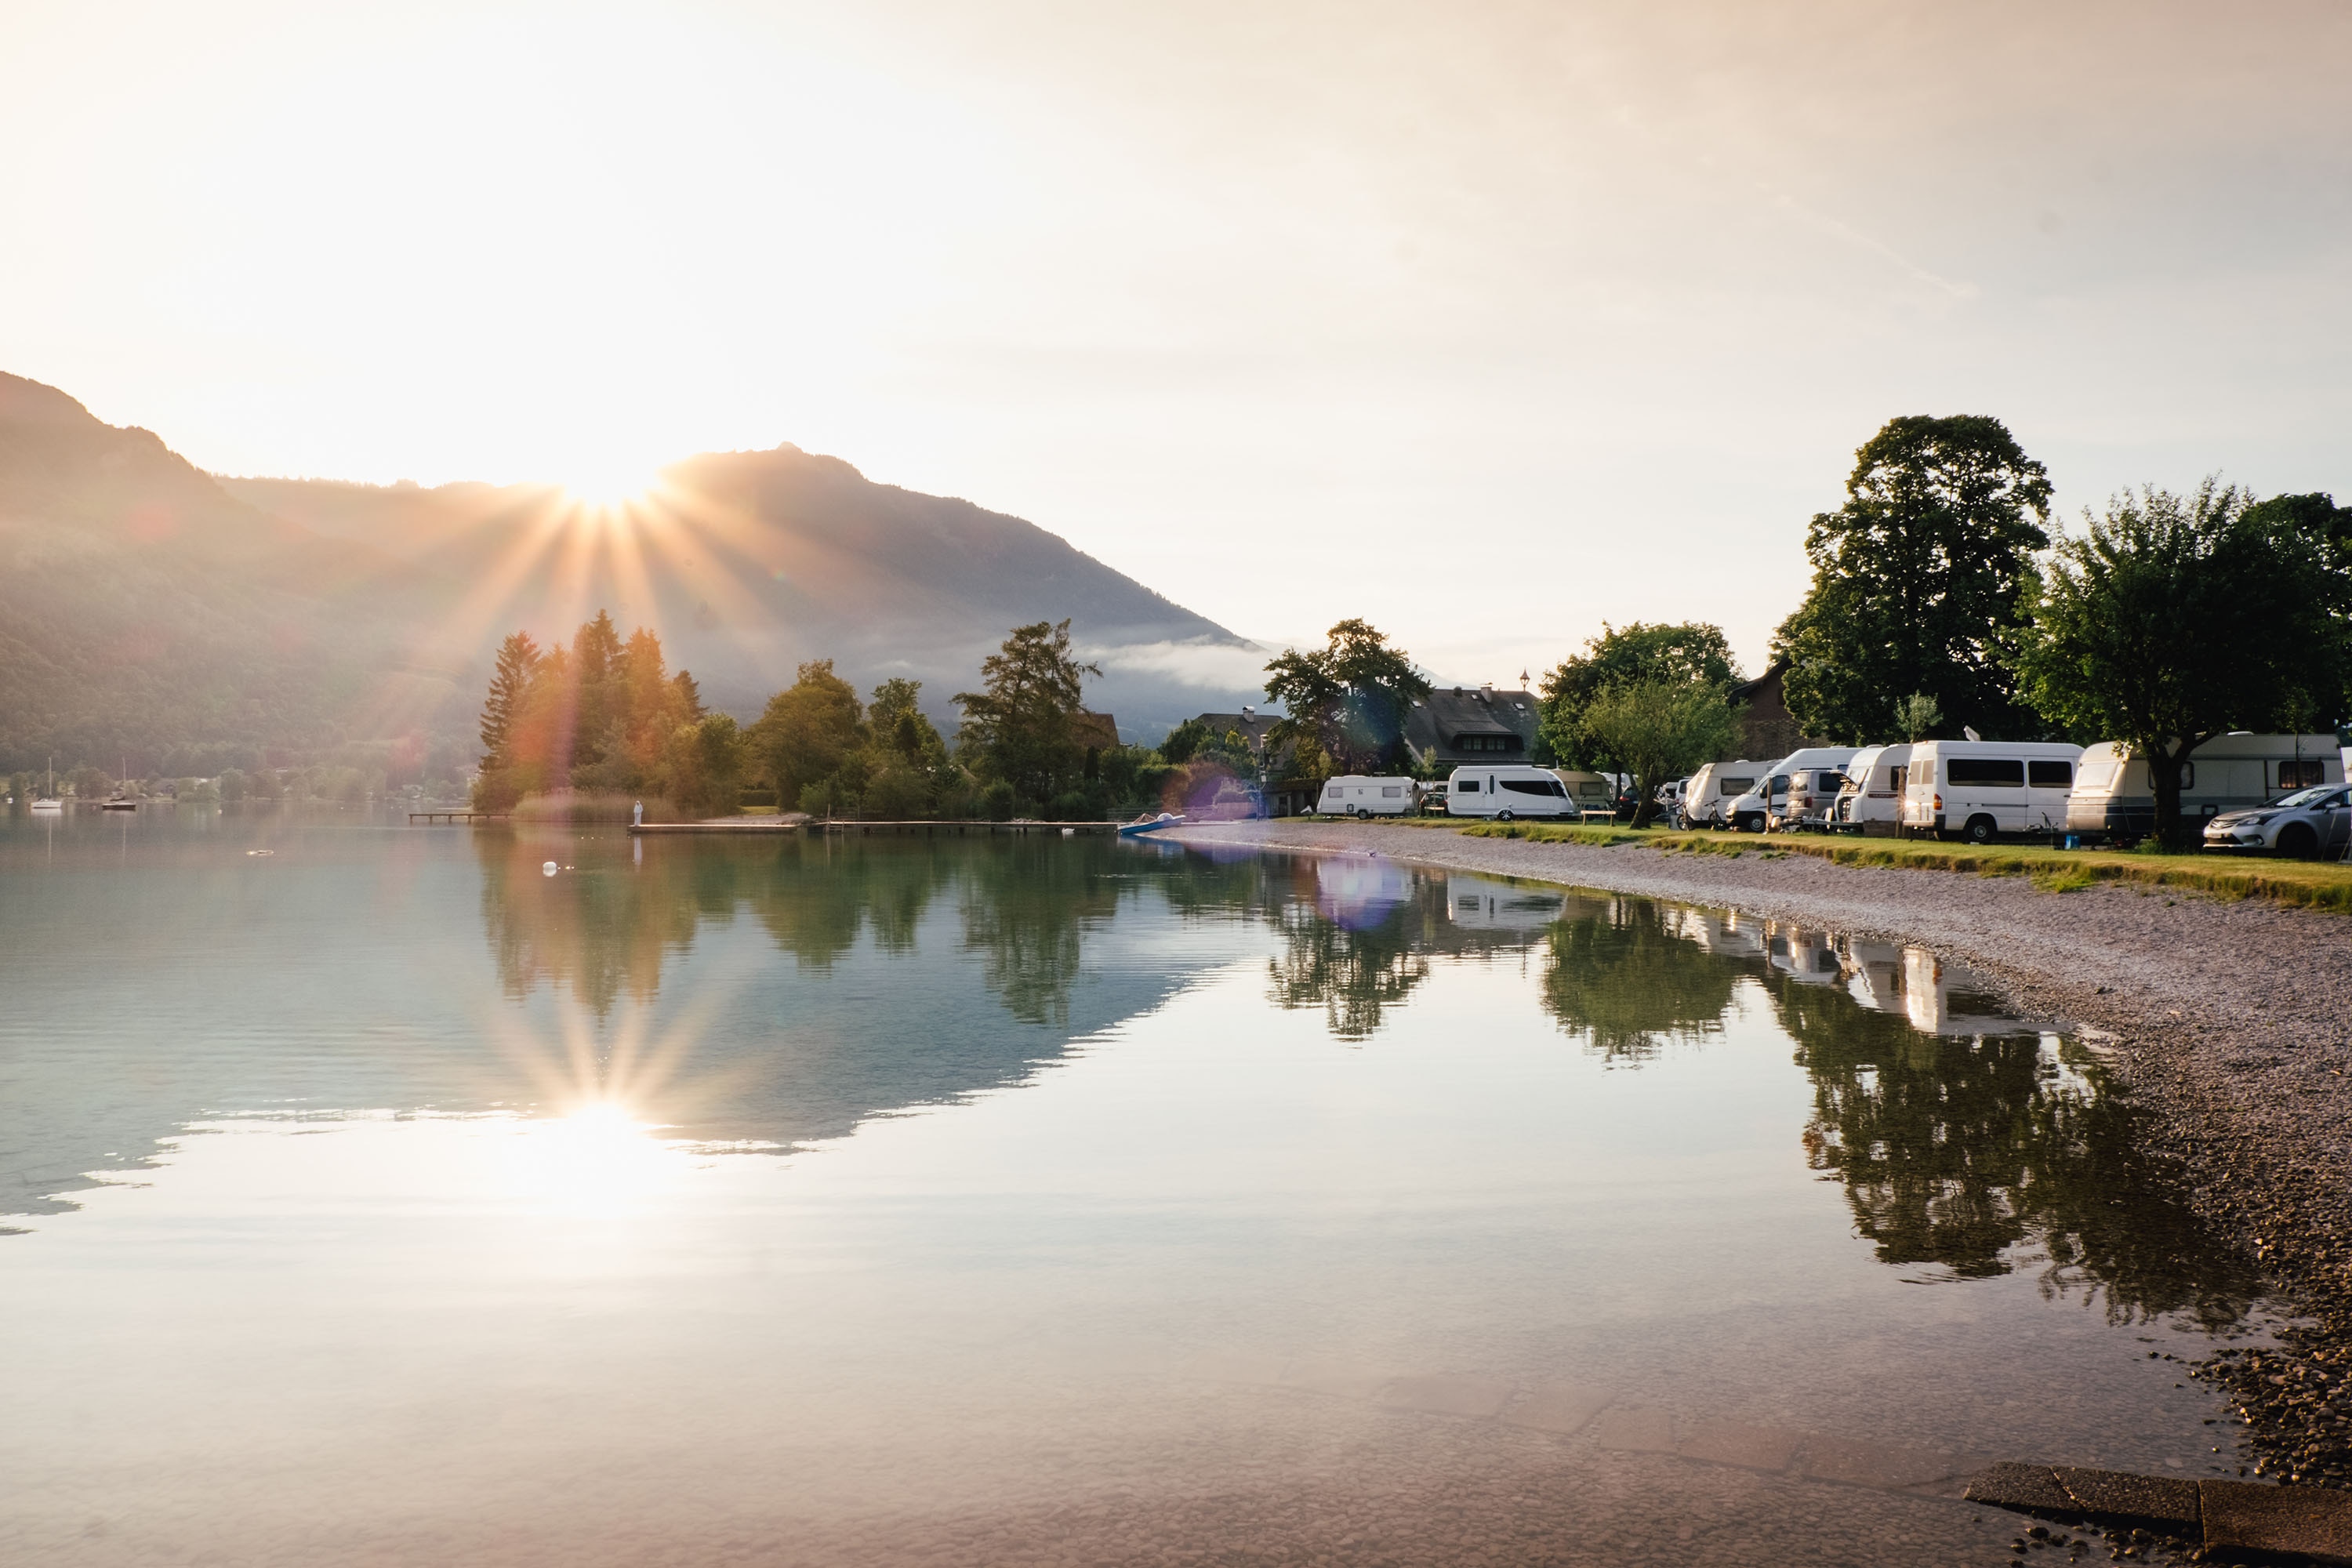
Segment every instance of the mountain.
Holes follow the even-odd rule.
[[[979,663],[1016,623],[1070,617],[1075,638],[1107,672],[1087,692],[1132,738],[1151,739],[1184,715],[1251,698],[1263,651],[1021,519],[867,480],[849,463],[784,446],[767,451],[706,454],[672,466],[646,498],[599,508],[547,485],[371,486],[315,479],[236,479],[205,475],[147,431],[106,426],[62,391],[0,374],[0,769],[130,757],[133,771],[209,772],[258,751],[281,763],[363,744],[411,759],[464,752],[496,643],[515,628],[562,639],[599,607],[659,632],[673,667],[691,668],[711,704],[749,719],[803,659],[827,658],[861,688],[898,674],[925,681],[925,707],[950,720],[952,693],[978,683]]]

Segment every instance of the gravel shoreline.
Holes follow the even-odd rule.
[[[2222,1356],[2200,1370],[2230,1388],[2248,1419],[2261,1474],[2311,1483],[2352,1486],[2352,1219],[2344,1198],[2352,1184],[2352,921],[2338,914],[2105,883],[2063,894],[2039,891],[2023,879],[1842,865],[1807,855],[1768,858],[1769,839],[1738,857],[1465,837],[1443,828],[1280,820],[1184,827],[1164,835],[1174,841],[1332,853],[1374,853],[1426,866],[1655,897],[1921,944],[1985,974],[2021,1016],[2082,1027],[2112,1054],[2116,1072],[2151,1120],[2160,1152],[2178,1159],[2190,1178],[2194,1205],[2253,1256],[2304,1319],[2275,1350]]]

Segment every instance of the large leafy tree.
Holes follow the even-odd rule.
[[[2331,707],[2344,689],[2347,665],[2341,583],[2324,544],[2279,510],[2257,513],[2242,492],[2208,479],[2189,498],[2151,487],[2116,498],[2082,536],[2065,538],[2053,549],[2030,600],[2032,620],[2014,658],[2028,696],[2042,711],[2063,724],[2129,744],[2150,763],[2158,834],[2171,847],[2192,847],[2196,828],[2179,816],[2183,768],[2200,744],[2234,729],[2264,730],[2305,721]]]
[[[1593,744],[1614,755],[1637,780],[1634,827],[1646,826],[1656,811],[1655,795],[1664,784],[1727,752],[1734,737],[1733,715],[1721,685],[1706,680],[1647,679],[1627,681],[1607,687],[1583,709],[1582,723]]]
[[[2254,501],[2246,510],[2247,523],[2267,529],[2278,528],[2301,537],[2319,552],[2327,568],[2328,606],[2340,632],[2352,631],[2352,507],[2336,506],[2330,494],[2317,492],[2275,496]],[[2352,660],[2347,660],[2341,679],[2331,690],[2315,682],[2310,710],[2294,721],[2295,729],[2326,729],[2352,721]]]
[[[1859,450],[1843,506],[1812,519],[1805,542],[1814,577],[1806,599],[1776,632],[1772,652],[1789,662],[1784,696],[1803,731],[1844,743],[1863,743],[1896,732],[1896,705],[1914,693],[1933,698],[1949,727],[1970,726],[1990,736],[2019,735],[2039,728],[2017,701],[2010,658],[2021,616],[2019,601],[2033,552],[2044,548],[2051,487],[2042,465],[2028,458],[2001,422],[1982,415],[1893,419]]]
[[[1267,665],[1266,693],[1270,701],[1283,705],[1287,715],[1268,730],[1273,747],[1297,742],[1302,763],[1319,751],[1339,772],[1380,772],[1396,764],[1403,752],[1403,729],[1412,706],[1428,696],[1431,687],[1403,650],[1391,647],[1385,636],[1361,618],[1349,618],[1331,626],[1325,648],[1303,651],[1289,648]]]
[[[1543,736],[1556,760],[1569,766],[1612,772],[1630,770],[1626,755],[1588,724],[1586,713],[1604,691],[1631,683],[1650,682],[1711,687],[1720,696],[1740,679],[1722,629],[1707,623],[1649,624],[1638,622],[1621,629],[1605,624],[1601,635],[1588,641],[1584,652],[1557,665],[1540,685]]]
[[[799,665],[794,685],[774,695],[749,732],[748,742],[762,773],[777,791],[782,808],[830,809],[830,797],[803,805],[803,796],[814,787],[823,790],[864,738],[862,705],[854,688],[835,673],[832,659],[818,659]]]
[[[1102,675],[1099,667],[1076,660],[1066,619],[1057,623],[1040,622],[1014,628],[998,651],[983,661],[982,691],[959,693],[954,699],[964,714],[958,746],[981,777],[1008,784],[1021,800],[1041,806],[1073,787],[1085,766],[1085,748],[1076,730],[1085,677]]]

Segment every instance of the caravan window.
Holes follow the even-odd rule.
[[[1480,792],[1480,783],[1475,779],[1465,779],[1454,786],[1456,793],[1469,794]]]
[[[2073,783],[2073,765],[2067,762],[2035,760],[2029,763],[2029,781],[2032,787],[2042,788],[2071,789]]]
[[[1402,786],[1382,786],[1380,793],[1383,798],[1397,798],[1402,796]]]
[[[1892,766],[1888,771],[1888,786],[1891,791],[1900,794],[1907,789],[1907,764]]]
[[[2316,785],[2325,782],[2324,763],[2315,759],[2298,761],[2281,761],[2277,766],[2277,786],[2283,790]]]
[[[1529,795],[1549,795],[1566,793],[1557,780],[1522,780],[1506,779],[1498,782],[1501,790]]]
[[[1947,782],[1950,786],[2006,787],[2022,787],[2025,783],[2024,763],[2017,759],[1953,757],[1947,760]]]
[[[1720,780],[1718,787],[1720,795],[1726,797],[1732,797],[1746,794],[1753,788],[1756,781],[1752,776],[1745,777],[1726,777]]]

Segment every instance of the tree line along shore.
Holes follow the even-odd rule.
[[[2189,847],[2179,801],[2195,748],[2231,731],[2338,730],[2352,710],[2352,511],[2322,492],[2263,497],[2210,478],[2184,494],[2151,485],[2114,498],[2074,533],[2053,532],[2049,476],[1997,418],[1959,416],[1892,419],[1858,450],[1842,505],[1808,524],[1809,592],[1771,639],[1795,743],[1850,744],[1948,738],[2122,742],[2148,759],[2163,842]],[[1082,702],[1085,678],[1064,622],[1016,627],[955,702],[962,721],[950,741],[922,713],[916,682],[888,679],[862,698],[825,660],[814,661],[749,724],[702,710],[690,676],[667,674],[653,632],[622,637],[602,613],[563,647],[541,649],[523,632],[506,640],[484,710],[477,805],[496,810],[560,790],[651,795],[679,815],[719,815],[749,803],[821,816],[1084,818],[1234,801],[1278,779],[1443,771],[1406,745],[1408,720],[1433,686],[1407,653],[1361,618],[1340,621],[1322,647],[1284,650],[1265,669],[1269,725],[1245,732],[1192,720],[1152,747],[1128,745]],[[1634,776],[1643,816],[1660,784],[1732,753],[1742,680],[1721,627],[1696,621],[1606,626],[1541,680],[1531,763]]]
[[[2352,511],[2321,491],[2259,497],[2210,478],[2184,493],[2150,485],[2116,497],[2071,533],[2052,529],[2050,478],[1998,418],[1966,415],[1894,418],[1859,448],[1840,506],[1812,517],[1804,536],[1811,586],[1773,634],[1769,652],[1787,708],[1783,747],[1958,738],[2120,742],[2149,761],[2160,840],[2188,849],[2196,829],[2179,813],[2183,777],[2198,747],[2228,731],[2339,731],[2352,713]],[[756,808],[836,816],[1095,819],[1170,808],[1212,814],[1254,807],[1278,781],[1306,788],[1338,773],[1441,774],[1445,767],[1407,745],[1407,724],[1433,685],[1407,652],[1361,618],[1341,620],[1321,647],[1285,650],[1265,667],[1266,723],[1188,720],[1152,746],[1122,743],[1108,716],[1088,711],[1068,620],[1016,626],[953,702],[960,718],[950,736],[925,713],[919,682],[888,679],[861,694],[827,659],[812,660],[750,721],[708,710],[690,673],[669,670],[656,630],[622,630],[601,610],[563,645],[516,631],[499,647],[481,715],[472,804],[489,812],[601,798],[645,800],[656,816],[701,817]],[[1660,784],[1732,754],[1743,733],[1739,672],[1720,626],[1692,621],[1609,625],[1542,677],[1528,763],[1633,776],[1643,826]],[[247,765],[151,787],[200,798],[367,800],[408,760],[352,755],[299,770]],[[74,759],[73,786],[85,799],[115,786],[89,759]],[[22,802],[41,775],[17,773],[10,794]]]

